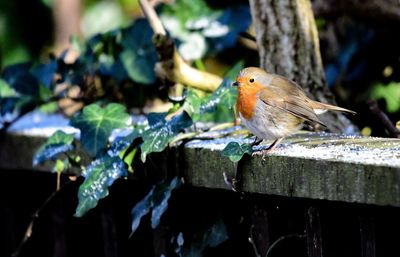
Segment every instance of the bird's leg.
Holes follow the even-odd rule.
[[[271,153],[276,147],[283,139],[283,137],[281,138],[279,138],[274,141],[267,149],[264,149],[260,151],[254,152],[253,155],[261,155],[265,156],[267,154]]]
[[[264,153],[266,154],[272,152],[276,147],[283,139],[283,137],[281,138],[279,138],[274,141],[268,148],[263,150]]]
[[[256,135],[254,142],[251,143],[251,147],[258,145],[264,140],[262,139],[258,139],[258,138]]]

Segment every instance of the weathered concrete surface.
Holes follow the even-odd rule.
[[[5,134],[0,137],[0,169],[13,170],[23,170],[52,171],[54,165],[54,161],[48,161],[43,164],[33,167],[32,164],[33,157],[38,150],[47,140],[51,133],[46,136],[40,136],[35,132],[32,136],[27,132],[21,133],[17,133],[13,133]],[[74,142],[77,153],[81,158],[81,165],[87,165],[90,161],[90,157],[84,153],[80,146],[79,142]],[[70,170],[71,174],[78,174],[78,168],[71,168]]]
[[[396,139],[343,136],[328,134],[306,133],[296,135],[284,141],[275,152],[265,157],[257,156],[246,158],[240,164],[232,162],[228,158],[221,155],[220,150],[224,148],[226,144],[233,140],[243,142],[253,140],[232,137],[212,140],[194,140],[186,144],[182,153],[184,158],[176,158],[184,162],[175,165],[182,168],[180,174],[184,174],[187,183],[199,187],[231,189],[225,182],[223,172],[230,178],[234,178],[239,169],[242,174],[242,190],[246,192],[317,199],[385,205],[400,206],[400,140]],[[46,137],[22,135],[17,133],[3,135],[0,140],[0,169],[14,170],[25,169],[32,169],[32,157],[41,144],[45,142]],[[35,168],[35,170],[49,171],[52,167],[51,163],[46,164]],[[266,142],[262,148],[269,144]]]
[[[328,134],[307,133],[297,135],[288,139],[273,153],[267,156],[263,160],[261,156],[255,156],[244,161],[239,166],[242,173],[242,191],[247,192],[330,200],[385,205],[400,206],[400,140],[396,139],[343,136]],[[229,188],[223,177],[224,172],[231,177],[235,177],[238,165],[233,163],[227,158],[222,156],[219,152],[229,141],[238,139],[228,138],[211,141],[193,141],[187,145],[185,163],[187,180],[191,185],[218,188]]]
[[[5,134],[0,137],[0,169],[21,170],[32,169],[32,159],[35,153],[39,148],[43,144],[46,142],[47,138],[43,136],[31,136],[20,134]],[[48,171],[52,169],[52,166],[48,164],[42,165],[36,167],[37,170]]]

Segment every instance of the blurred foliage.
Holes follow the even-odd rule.
[[[171,36],[178,40],[178,50],[184,59],[191,60],[202,58],[209,53],[216,53],[223,50],[228,47],[233,47],[236,43],[238,35],[242,32],[247,30],[251,22],[251,16],[248,6],[242,5],[236,5],[230,6],[223,10],[211,9],[203,0],[177,0],[173,5],[164,5],[160,16],[166,28],[171,34]]]
[[[371,93],[370,93],[372,98],[378,100],[382,99],[385,100],[386,104],[386,110],[390,113],[396,113],[400,111],[400,83],[398,82],[391,82],[388,84],[379,83],[373,84]]]
[[[333,17],[318,17],[321,53],[325,69],[326,78],[328,85],[335,94],[340,105],[356,111],[357,115],[351,119],[358,125],[365,135],[385,137],[390,136],[387,129],[379,116],[371,113],[369,99],[377,99],[381,113],[388,116],[393,124],[400,119],[400,113],[397,94],[399,90],[400,72],[400,36],[396,22],[365,21],[339,14]]]

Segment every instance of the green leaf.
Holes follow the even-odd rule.
[[[181,185],[181,180],[177,177],[175,177],[175,178],[171,180],[170,184],[164,184],[157,186],[156,186],[153,197],[153,202],[152,207],[153,205],[151,220],[151,225],[154,230],[159,224],[161,219],[161,217],[167,209],[168,207],[168,202],[170,198],[172,191],[173,190],[179,188]]]
[[[116,138],[113,141],[107,152],[110,156],[118,156],[122,157],[121,154],[121,152],[125,152],[126,150],[133,142],[135,140],[141,136],[139,132],[136,130],[133,131],[125,136],[120,136]]]
[[[2,77],[14,90],[20,94],[30,96],[38,96],[38,80],[31,74],[30,69],[32,65],[29,63],[20,63],[11,65],[4,68],[2,72]]]
[[[39,110],[44,113],[50,114],[51,113],[55,113],[58,109],[58,103],[55,101],[51,102],[49,102],[41,105],[39,106]]]
[[[189,90],[183,107],[189,114],[192,118],[194,122],[201,121],[199,120],[206,121],[210,120],[210,115],[205,114],[211,114],[211,120],[216,121],[228,121],[233,119],[233,113],[232,109],[236,102],[237,94],[237,89],[231,85],[235,79],[240,70],[244,67],[244,61],[239,61],[225,74],[225,78],[221,84],[210,96],[203,98],[199,97],[195,91]],[[224,117],[220,118],[218,117],[219,115]]]
[[[0,98],[16,97],[17,95],[17,94],[13,88],[5,81],[2,79],[0,79]]]
[[[237,88],[232,86],[232,82],[235,78],[244,65],[244,61],[239,61],[226,73],[225,78],[219,87],[210,95],[202,99],[197,95],[195,91],[189,90],[183,108],[189,113],[192,118],[194,122],[201,121],[208,121],[221,122],[232,121],[234,116],[233,113],[233,108],[236,103],[237,95]]]
[[[118,157],[111,157],[106,155],[94,161],[84,170],[82,174],[85,178],[84,182],[80,187],[78,193],[79,204],[78,204],[75,215],[77,217],[81,217],[88,211],[93,208],[97,205],[99,200],[106,197],[109,193],[108,189],[114,182],[118,178],[127,176],[127,170],[123,161]]]
[[[232,80],[230,81],[235,81],[241,69],[242,70],[244,67],[244,61],[242,60],[240,61],[239,61],[231,68],[230,68],[224,76],[226,78]]]
[[[152,199],[155,187],[154,185],[153,187],[145,197],[139,202],[135,205],[131,212],[132,216],[131,235],[136,231],[140,224],[141,218],[151,211],[152,203]]]
[[[217,88],[209,98],[205,99],[204,103],[201,105],[200,109],[200,113],[202,114],[215,111],[216,107],[224,106],[230,109],[235,105],[237,96],[237,88],[232,86],[232,81],[229,79],[224,79],[220,86]]]
[[[162,216],[168,208],[168,202],[171,196],[172,191],[180,187],[181,185],[181,180],[177,177],[176,177],[170,181],[170,183],[167,182],[158,184],[152,187],[152,188],[149,192],[141,201],[136,204],[132,210],[132,230],[131,235],[135,232],[139,225],[142,217],[152,211],[151,221],[151,225],[154,230],[159,224]]]
[[[165,5],[163,6],[162,15],[166,15],[173,16],[177,17],[182,27],[185,27],[188,23],[193,23],[201,18],[211,19],[211,15],[215,20],[215,15],[212,15],[213,11],[212,9],[208,7],[208,6],[204,0],[176,0],[173,4]]]
[[[53,91],[48,88],[42,85],[39,85],[39,96],[41,100],[45,101],[52,97],[53,95]]]
[[[56,59],[51,58],[50,62],[45,63],[41,63],[34,66],[30,68],[30,73],[45,87],[49,89],[53,87],[54,76],[57,71],[58,65],[58,63]]]
[[[398,82],[392,82],[386,85],[381,83],[379,83],[375,84],[372,89],[371,96],[372,98],[377,100],[380,99],[384,99],[386,102],[387,107],[387,111],[390,113],[395,113],[400,110],[400,83]]]
[[[149,153],[154,152],[159,152],[163,151],[171,140],[182,130],[192,125],[192,119],[185,111],[180,114],[175,116],[171,120],[167,121],[164,119],[157,120],[157,122],[152,123],[155,124],[145,131],[144,131],[142,135],[143,143],[141,146],[141,159],[144,163],[146,161],[146,157]]]
[[[62,160],[58,159],[57,159],[55,164],[53,168],[53,172],[57,172],[60,173],[66,170],[71,167],[71,165],[69,161],[69,159]]]
[[[69,151],[73,149],[73,145],[72,145],[74,138],[74,134],[67,134],[64,132],[59,130],[55,132],[52,136],[48,138],[47,142],[42,146],[40,148],[36,153],[33,158],[33,165],[35,166],[42,163],[47,160],[51,159],[57,156],[58,154],[63,153]]]
[[[131,148],[131,144],[133,144],[133,142],[141,137],[141,134],[137,131],[135,130],[126,136],[121,137],[117,137],[112,143],[107,152],[109,156],[118,156],[127,164],[129,172],[133,173],[133,169],[132,164],[134,158],[136,154],[138,149],[136,145],[134,148]]]
[[[153,33],[146,19],[137,19],[133,25],[133,26],[122,31],[122,36],[121,43],[124,49],[119,56],[125,69],[132,80],[142,84],[151,84],[155,82],[156,78],[154,70],[155,64],[157,60],[157,54],[152,41]]]
[[[240,34],[248,29],[251,22],[251,17],[250,10],[248,5],[241,5],[233,4],[224,9],[210,8],[204,0],[177,0],[172,4],[164,5],[160,13],[160,17],[164,25],[172,37],[178,40],[178,50],[185,60],[193,60],[201,58],[207,53],[215,53],[235,45]]]
[[[225,156],[229,157],[232,162],[237,162],[242,158],[244,154],[250,154],[250,156],[253,152],[251,144],[246,143],[240,144],[236,142],[230,142],[222,151],[222,155]]]
[[[194,90],[190,90],[190,88],[187,92],[187,97],[186,95],[185,101],[183,105],[183,109],[189,114],[194,122],[196,122],[200,120],[201,116],[200,112],[200,108],[202,103],[202,99]]]
[[[109,137],[114,129],[128,127],[130,121],[130,117],[128,113],[126,113],[126,108],[120,104],[112,103],[103,108],[96,104],[87,105],[80,114],[71,120],[71,125],[81,130],[81,142],[85,150],[92,156],[96,156],[101,151],[105,149]]]

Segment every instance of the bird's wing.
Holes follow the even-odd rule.
[[[277,81],[273,80],[269,86],[263,88],[259,93],[259,98],[266,104],[278,108],[291,114],[314,124],[317,123],[323,126],[325,126],[320,120],[308,103],[308,98],[306,98],[304,92],[296,88],[297,84],[286,84],[289,83],[295,83],[285,79],[283,81],[279,81],[279,86],[277,85]]]

